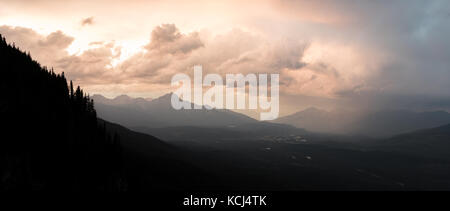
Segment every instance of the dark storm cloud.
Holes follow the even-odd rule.
[[[446,106],[450,95],[450,42],[448,38],[450,34],[450,2],[445,0],[427,1],[416,0],[408,1],[354,1],[350,0],[334,1],[329,0],[309,1],[300,1],[283,0],[275,1],[275,5],[283,11],[295,18],[306,21],[305,17],[309,15],[316,17],[315,21],[325,25],[331,25],[334,33],[321,35],[327,39],[351,45],[365,46],[365,52],[359,53],[368,55],[364,61],[376,60],[381,54],[382,58],[377,67],[367,72],[368,76],[360,79],[354,79],[350,85],[335,89],[334,93],[338,96],[357,103],[363,96],[366,102],[371,101],[373,106],[397,106],[409,104],[414,105],[413,100],[422,107],[435,105],[441,107]],[[351,66],[348,70],[339,70],[345,78],[345,72],[352,72]],[[336,71],[329,71],[329,75]]]

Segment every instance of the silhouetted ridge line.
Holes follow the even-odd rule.
[[[3,125],[0,142],[0,190],[52,190],[56,189],[73,190],[124,190],[126,186],[122,168],[121,148],[118,135],[111,135],[106,132],[105,127],[97,124],[97,116],[93,101],[79,86],[74,90],[72,80],[69,87],[64,73],[56,74],[53,69],[49,69],[31,58],[30,53],[23,52],[14,44],[9,44],[4,37],[0,35],[0,69],[1,73],[0,82],[0,112]]]

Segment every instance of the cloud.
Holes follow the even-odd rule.
[[[19,47],[23,50],[30,52],[33,58],[37,60],[43,65],[49,66],[53,66],[56,62],[56,61],[69,55],[65,50],[74,40],[74,38],[67,35],[60,31],[53,32],[45,36],[38,33],[31,29],[22,27],[0,26],[0,33],[6,37],[9,42],[13,42]]]
[[[111,66],[112,59],[120,55],[120,49],[115,47],[113,43],[100,43],[94,48],[89,49],[77,55],[71,55],[65,50],[73,43],[74,38],[65,34],[59,30],[46,35],[42,35],[31,29],[22,27],[0,26],[0,34],[4,35],[8,42],[13,42],[21,49],[30,52],[32,57],[44,66],[53,67],[56,72],[64,72],[68,78],[83,83],[87,82],[92,83],[100,83],[103,76],[108,74],[108,66]]]
[[[94,24],[94,17],[90,16],[92,17],[85,18],[81,20],[81,26],[92,25]]]
[[[33,38],[37,40],[24,46],[28,49],[39,49],[36,55],[47,55],[47,59],[43,59],[45,65],[53,66],[59,71],[64,71],[68,77],[85,86],[91,86],[119,84],[132,87],[151,92],[156,88],[166,87],[169,91],[171,77],[177,73],[185,73],[192,76],[192,66],[199,64],[203,65],[204,73],[217,73],[223,75],[230,73],[281,73],[281,90],[293,94],[307,94],[328,95],[334,91],[339,73],[330,65],[318,62],[303,61],[305,54],[310,46],[309,42],[290,39],[270,40],[263,36],[236,28],[222,34],[212,36],[198,32],[192,32],[188,34],[182,34],[174,24],[163,24],[153,29],[148,43],[143,46],[143,51],[137,53],[113,66],[113,60],[119,57],[122,49],[113,42],[91,42],[89,49],[75,55],[68,55],[65,50],[74,39],[58,31],[45,36],[40,35],[30,29],[20,28],[6,28],[20,37],[13,37],[9,40],[24,40],[28,42]],[[40,46],[50,46],[54,50],[44,51]]]
[[[67,72],[67,76],[71,79],[83,84],[107,84],[113,82],[116,74],[117,74],[112,67],[112,60],[117,57],[121,54],[120,48],[115,48],[114,43],[104,43],[106,44],[99,45],[94,48],[89,49],[77,55],[73,55],[67,56],[56,61],[55,60],[55,64],[58,69],[63,70]]]
[[[145,46],[145,50],[146,49],[150,51],[155,51],[159,54],[178,54],[176,53],[186,54],[190,52],[203,46],[203,44],[199,37],[199,33],[195,32],[187,35],[181,34],[174,24],[163,24],[154,28],[151,34],[151,40],[149,44]]]
[[[151,34],[150,42],[144,46],[145,51],[135,55],[126,60],[117,67],[122,73],[122,78],[144,84],[156,84],[170,86],[171,77],[177,73],[184,73],[192,76],[193,72],[192,67],[200,63],[203,67],[204,74],[211,73],[217,73],[223,76],[229,73],[281,73],[286,69],[299,70],[307,65],[301,61],[305,50],[309,46],[306,42],[294,40],[281,40],[276,42],[272,42],[258,35],[235,28],[226,33],[212,36],[198,32],[194,32],[187,34],[183,34],[179,32],[175,25],[169,25],[165,24],[154,28]]]
[[[164,24],[154,28],[151,34],[151,38],[148,43],[143,48],[145,51],[136,54],[127,59],[117,66],[123,80],[132,80],[138,83],[158,83],[169,84],[171,76],[180,71],[176,64],[182,64],[191,57],[193,51],[197,50],[203,47],[203,43],[200,38],[198,33],[194,32],[189,34],[183,34],[172,24]],[[189,66],[183,67],[188,68]]]

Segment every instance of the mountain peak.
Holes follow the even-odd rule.
[[[171,92],[166,94],[165,94],[153,100],[156,100],[154,101],[163,100],[170,100],[173,93]]]
[[[324,110],[319,109],[315,107],[309,107],[305,109],[304,108],[303,112],[324,112]]]
[[[319,115],[327,113],[327,111],[314,107],[309,107],[305,109],[294,114],[295,115]]]
[[[122,95],[120,95],[112,99],[110,98],[104,97],[104,96],[100,94],[96,94],[92,96],[92,97],[96,103],[106,104],[113,105],[120,105],[131,104],[149,102],[143,98],[133,98],[129,96],[124,94]]]
[[[107,98],[100,94],[95,94],[91,96],[93,97],[91,98],[96,99],[107,99]]]
[[[120,95],[114,98],[113,100],[131,100],[132,98],[127,95],[123,94],[121,95]]]

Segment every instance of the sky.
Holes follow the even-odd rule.
[[[91,94],[100,94],[110,97],[126,94],[135,97],[149,97],[154,98],[173,91],[169,80],[177,73],[186,73],[192,75],[193,65],[202,65],[204,74],[211,73],[276,73],[280,74],[280,114],[285,115],[313,106],[325,109],[345,108],[350,109],[379,109],[450,110],[450,2],[446,0],[417,1],[413,0],[403,1],[324,0],[312,1],[303,0],[197,1],[87,0],[56,1],[52,0],[16,1],[0,0],[0,33],[22,49],[30,52],[32,56],[43,65],[54,68],[56,72],[65,72],[66,76]]]

